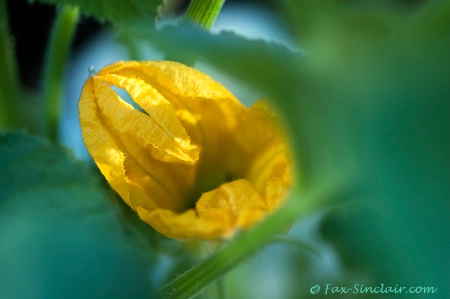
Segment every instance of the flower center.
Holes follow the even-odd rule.
[[[191,191],[187,194],[186,199],[186,203],[185,210],[195,208],[197,202],[203,193],[214,190],[223,184],[234,180],[237,178],[234,174],[229,171],[219,171],[214,167],[210,167],[210,168],[199,171],[197,175],[197,179],[195,184]]]

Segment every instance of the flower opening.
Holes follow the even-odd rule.
[[[292,163],[287,140],[278,121],[263,102],[258,102],[249,108],[245,107],[225,88],[206,75],[194,69],[175,62],[133,61],[121,61],[105,67],[85,82],[79,104],[80,122],[85,145],[96,164],[111,186],[131,208],[137,212],[140,218],[168,237],[211,239],[231,237],[237,230],[251,226],[283,202],[293,182]],[[111,86],[125,89],[142,111],[138,110],[118,96]]]

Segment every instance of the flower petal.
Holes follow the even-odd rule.
[[[216,102],[227,115],[235,115],[237,111],[243,109],[243,105],[227,89],[207,75],[193,68],[187,67],[179,63],[168,61],[120,61],[105,67],[99,71],[98,76],[103,76],[107,74],[113,74],[123,78],[138,78],[154,88],[154,90],[170,102],[177,109],[185,109],[191,99],[201,98]],[[228,120],[233,122],[233,117]],[[150,114],[143,106],[142,108]]]
[[[267,211],[267,206],[261,196],[254,188],[251,183],[245,180],[239,180],[224,184],[218,188],[204,194],[197,203],[196,208],[197,213],[192,209],[181,214],[177,214],[172,211],[164,209],[158,209],[150,211],[138,206],[137,211],[141,219],[153,226],[161,233],[172,238],[182,239],[189,238],[212,239],[231,237],[235,233],[236,229],[245,228],[253,224],[262,218]]]
[[[116,130],[126,133],[130,133],[145,146],[150,144],[160,151],[153,151],[154,156],[167,162],[176,162],[183,161],[193,164],[198,158],[198,148],[190,143],[190,138],[186,131],[179,121],[171,104],[157,94],[151,93],[152,87],[147,85],[140,80],[132,78],[124,78],[120,80],[115,76],[112,75],[94,76],[94,88],[97,101],[102,111],[111,121]],[[137,110],[129,104],[124,101],[106,84],[122,83],[115,85],[127,90],[135,101],[147,108],[150,112],[155,111],[147,115]],[[168,154],[161,154],[163,152]]]
[[[293,179],[291,166],[292,162],[286,135],[282,130],[282,127],[279,121],[270,111],[267,105],[263,101],[257,102],[238,118],[238,124],[232,133],[233,139],[231,142],[236,143],[237,153],[227,155],[232,159],[228,162],[233,168],[238,169],[234,172],[240,172],[241,176],[252,182],[255,188],[263,195],[269,179],[273,178],[277,178],[285,181],[284,185],[292,185],[292,179]],[[291,174],[285,177],[286,173]]]
[[[165,61],[160,62],[148,61],[121,61],[108,66],[103,69],[96,75],[106,82],[125,89],[131,96],[136,103],[176,140],[192,141],[203,150],[203,160],[207,159],[212,160],[217,158],[218,149],[223,146],[223,136],[237,125],[237,117],[247,109],[225,88],[205,74],[194,69],[175,62]],[[189,132],[189,139],[186,132]]]
[[[238,228],[246,227],[258,220],[267,210],[267,205],[259,193],[254,187],[252,183],[246,180],[241,179],[226,183],[215,189],[202,195],[196,205],[196,209],[199,217],[204,219],[208,219]]]
[[[90,154],[113,189],[137,212],[141,219],[166,236],[179,239],[190,238],[211,239],[231,237],[237,230],[252,225],[282,203],[292,183],[291,157],[285,137],[278,122],[267,107],[258,103],[248,109],[236,100],[229,91],[206,75],[194,69],[172,62],[130,62],[115,62],[88,79],[83,89],[79,104],[80,120],[84,142]],[[110,85],[124,89],[143,110],[136,109],[119,97]]]
[[[155,138],[167,136],[160,130],[152,131],[152,121],[150,117],[136,110],[132,106],[120,99],[112,89],[95,77],[91,77],[85,84],[79,103],[80,121],[84,141],[87,149],[109,183],[130,206],[143,205],[149,208],[163,207],[178,210],[183,210],[183,195],[193,182],[194,169],[179,164],[175,166],[164,166],[152,154],[155,150],[149,142],[143,142],[142,137]],[[177,146],[173,146],[173,152],[177,150]],[[148,136],[142,136],[143,132]]]
[[[152,226],[158,231],[168,237],[178,239],[186,239],[191,238],[208,240],[206,239],[216,239],[221,238],[227,235],[231,235],[234,230],[234,228],[226,224],[215,221],[199,218],[193,209],[187,211],[181,214],[177,214],[169,210],[163,209],[152,210],[150,211],[141,207],[137,207],[136,211],[141,219]]]

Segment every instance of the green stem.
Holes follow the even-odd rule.
[[[0,64],[3,68],[0,72],[0,128],[4,129],[19,128],[22,124],[22,119],[20,103],[21,97],[17,62],[14,53],[13,41],[10,32],[7,10],[6,1],[4,0],[0,0]]]
[[[63,76],[67,59],[78,20],[79,15],[79,11],[78,7],[73,7],[65,5],[59,11],[58,15],[55,21],[53,32],[50,38],[50,42],[46,58],[46,62],[43,79],[42,108],[41,122],[44,135],[53,140],[57,140],[58,128],[61,106],[61,102],[63,87]]]
[[[204,28],[208,30],[210,29],[217,17],[225,1],[226,0],[192,0],[189,6],[185,16],[186,19],[190,20]]]

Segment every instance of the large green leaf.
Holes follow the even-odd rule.
[[[85,165],[74,159],[68,151],[40,139],[19,134],[0,134],[0,298],[10,299],[21,298],[146,298],[151,291],[148,274],[151,257],[148,246],[139,243],[132,233],[123,225],[117,209],[98,179]]]
[[[93,17],[102,22],[108,21],[114,24],[130,24],[138,21],[147,24],[147,30],[149,30],[153,27],[157,14],[158,7],[162,4],[163,0],[122,0],[118,1],[104,0],[93,0],[95,1],[87,0],[28,0],[32,2],[38,1],[43,3],[59,5],[62,4],[77,6],[84,15]]]

